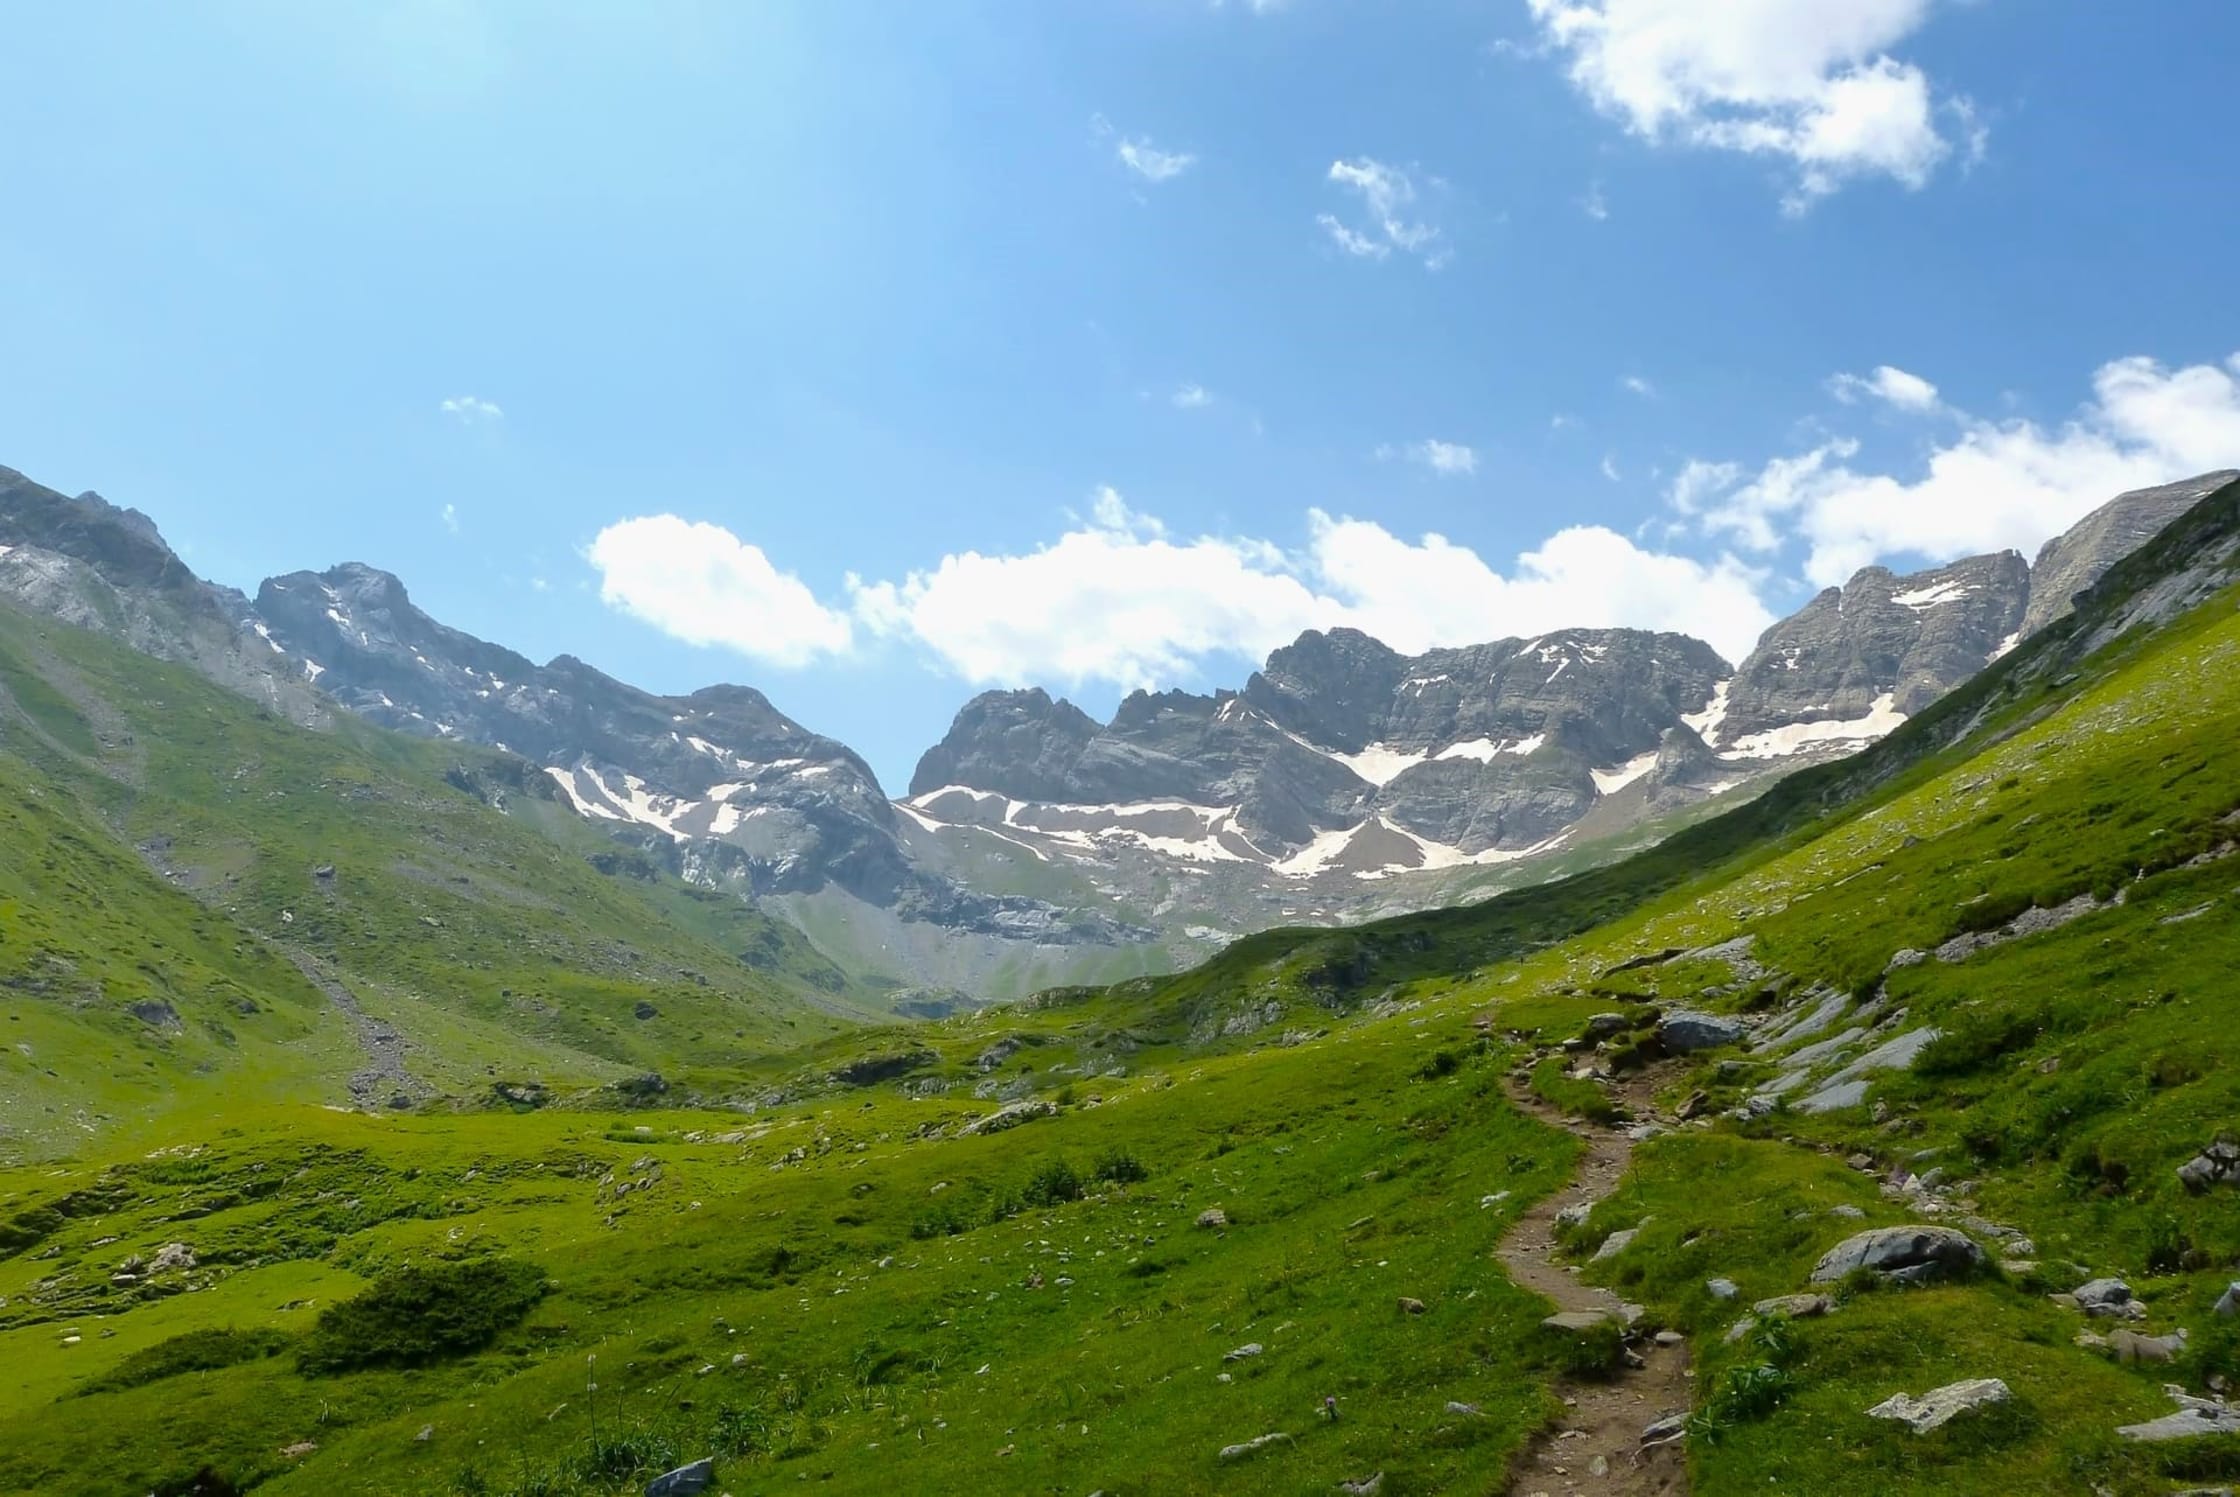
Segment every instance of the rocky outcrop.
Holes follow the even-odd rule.
[[[1963,1381],[1937,1388],[1916,1399],[1902,1392],[1865,1411],[1871,1417],[1903,1422],[1917,1435],[1931,1432],[1963,1415],[2010,1402],[2012,1395],[2008,1386],[1998,1378],[1983,1378]]]
[[[2099,579],[2110,567],[2139,548],[2211,492],[2240,477],[2240,471],[2225,470],[2162,486],[2129,492],[2117,497],[2041,548],[2031,570],[2030,599],[2020,627],[2027,636],[2066,613],[2078,595]]]
[[[1912,715],[1977,671],[2018,635],[2029,591],[2029,571],[2020,554],[2006,552],[1901,576],[1877,566],[1860,571],[1842,588],[1828,588],[1793,616],[1771,627],[1735,674],[1719,736],[1727,744],[1796,724]]]

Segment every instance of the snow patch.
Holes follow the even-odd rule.
[[[2021,641],[2022,635],[2019,630],[2007,635],[1987,658],[1987,664],[1997,661],[2013,650]]]
[[[304,666],[307,679],[314,684],[325,671],[325,667],[307,657],[304,661]]]
[[[1928,587],[1892,595],[1891,602],[1918,611],[1925,611],[1946,602],[1956,601],[1970,595],[1975,589],[1969,585],[1958,581],[1949,581]]]
[[[1720,727],[1726,715],[1732,678],[1716,683],[1709,703],[1698,713],[1681,715],[1681,721],[1698,734],[1707,745],[1717,745]]]
[[[1590,771],[1599,794],[1606,796],[1613,794],[1637,780],[1654,768],[1658,755],[1652,750],[1610,770],[1594,769]]]
[[[1838,742],[1856,742],[1877,739],[1895,730],[1908,719],[1895,709],[1893,692],[1879,696],[1866,716],[1851,720],[1823,720],[1790,724],[1742,737],[1721,754],[1722,759],[1770,759],[1791,755],[1811,745]]]
[[[1441,750],[1434,757],[1438,760],[1470,759],[1483,763],[1489,763],[1496,757],[1504,754],[1522,756],[1535,752],[1545,741],[1545,734],[1535,734],[1522,739],[1497,741],[1487,738],[1457,742]]]
[[[1400,751],[1382,743],[1373,743],[1357,754],[1344,754],[1326,750],[1317,751],[1344,764],[1362,779],[1379,786],[1387,784],[1406,770],[1424,762],[1425,754]]]

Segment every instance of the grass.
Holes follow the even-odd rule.
[[[2095,620],[2240,517],[2240,489],[2118,573],[2084,609],[1870,752],[1800,776],[1633,859],[1479,905],[1336,932],[1267,932],[1197,969],[901,1029],[862,1026],[814,961],[681,887],[599,872],[539,801],[460,792],[420,758],[440,746],[299,739],[86,644],[13,638],[4,884],[8,1004],[7,1117],[41,1116],[39,1161],[0,1171],[0,1490],[346,1492],[610,1493],[707,1454],[724,1490],[1318,1490],[1383,1469],[1391,1494],[1482,1489],[1553,1412],[1553,1383],[1608,1366],[1609,1343],[1551,1341],[1491,1251],[1515,1216],[1570,1176],[1578,1144],[1506,1104],[1522,1038],[1568,1040],[1594,1014],[1638,1002],[1751,1010],[1827,990],[1943,1032],[1915,1070],[1879,1074],[1859,1107],[1687,1125],[1652,1139],[1567,1245],[1583,1259],[1620,1228],[1631,1245],[1581,1269],[1692,1337],[1697,1372],[1689,1467],[1697,1492],[2158,1492],[2240,1471],[2231,1441],[2152,1451],[2117,1440],[2114,1426],[2167,1411],[2161,1381],[2235,1376],[2236,1338],[2207,1308],[2240,1269],[2240,1192],[2186,1193],[2173,1171],[2240,1113],[2230,815],[2240,808],[2240,591],[2088,653]],[[1919,1290],[1841,1284],[1834,1313],[1728,1331],[1759,1299],[1801,1291],[1818,1256],[1853,1232],[1921,1213],[1880,1178],[1933,1165],[1968,1183],[1972,1210],[2028,1234],[2030,1261]],[[312,1105],[355,1056],[281,947],[310,946],[405,1022],[452,1101],[397,1113]],[[2045,1296],[2102,1271],[2130,1277],[2154,1329],[2195,1333],[2177,1367],[2125,1367],[2074,1343],[2083,1321]],[[1882,1399],[1980,1375],[2006,1380],[2013,1403],[1924,1437],[1864,1413]],[[1949,963],[1890,959],[2084,892],[2109,900],[2086,918]],[[1767,1055],[1707,1055],[1673,1076],[1730,1107],[1778,1069]],[[344,836],[364,839],[336,862],[351,899],[306,903],[305,863]],[[1553,1105],[1584,1115],[1605,1097],[1546,1060],[1529,1084]],[[993,1135],[962,1131],[1005,1100],[1035,1096],[1054,1114]],[[208,710],[164,748],[137,697]],[[1762,976],[1730,957],[1626,964],[1744,937]],[[162,833],[183,879],[156,878],[126,848]],[[171,1003],[178,1027],[115,1017],[126,994]],[[1219,1448],[1278,1430],[1292,1438],[1227,1467]],[[554,1082],[534,1099],[495,1106],[494,1080]],[[665,1086],[611,1087],[657,1061]]]

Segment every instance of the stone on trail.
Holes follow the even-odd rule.
[[[1271,1432],[1243,1442],[1224,1446],[1219,1453],[1219,1459],[1223,1462],[1232,1462],[1250,1457],[1271,1446],[1291,1443],[1292,1437],[1286,1432]]]
[[[1686,1412],[1677,1412],[1663,1416],[1644,1427],[1639,1440],[1644,1444],[1652,1444],[1679,1438],[1684,1435],[1689,1417]]]
[[[1603,1309],[1558,1312],[1543,1319],[1541,1324],[1544,1329],[1562,1332],[1581,1333],[1594,1330],[1605,1324],[1622,1324],[1623,1317],[1614,1311]]]
[[[645,1497],[696,1497],[710,1486],[713,1480],[713,1463],[711,1458],[703,1458],[654,1478],[645,1488]]]
[[[1581,1203],[1563,1208],[1556,1216],[1555,1223],[1560,1228],[1575,1228],[1583,1225],[1592,1213],[1593,1207],[1591,1203]]]
[[[1823,1255],[1809,1275],[1811,1283],[1833,1283],[1860,1269],[1896,1276],[1905,1275],[1905,1282],[1916,1282],[1935,1273],[1978,1268],[1986,1261],[1984,1251],[1967,1235],[1953,1228],[1931,1225],[1912,1225],[1872,1229],[1851,1236]]]
[[[1903,1422],[1917,1434],[1925,1434],[1942,1427],[1958,1416],[1990,1406],[2008,1402],[2013,1395],[2004,1381],[1994,1378],[1968,1380],[1935,1389],[1917,1399],[1901,1392],[1866,1411],[1869,1416]]]

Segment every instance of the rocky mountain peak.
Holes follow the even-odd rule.
[[[2157,534],[2204,497],[2240,476],[2240,471],[2224,470],[2165,485],[2128,492],[2105,504],[2068,531],[2044,543],[2033,565],[2030,602],[2020,627],[2026,637],[2067,612],[2077,596],[2115,564]]]
[[[1077,706],[1037,688],[984,692],[970,700],[958,713],[947,736],[922,756],[909,783],[909,794],[922,795],[947,786],[964,786],[1023,799],[1062,799],[1081,754],[1098,732],[1098,724]]]

